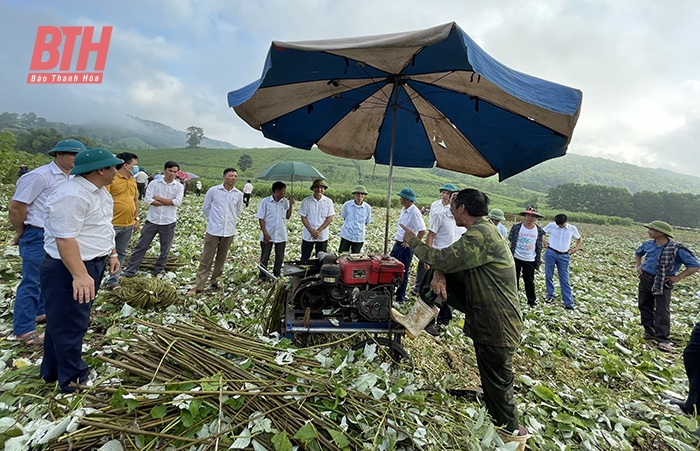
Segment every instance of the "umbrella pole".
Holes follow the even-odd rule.
[[[394,153],[396,131],[396,127],[398,103],[398,94],[399,80],[395,78],[394,85],[394,91],[392,107],[392,130],[390,146],[389,178],[388,185],[387,206],[386,210],[385,229],[384,252],[385,256],[387,254],[388,246],[389,221],[392,191],[392,185]]]

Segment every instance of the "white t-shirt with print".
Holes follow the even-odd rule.
[[[523,224],[520,229],[515,249],[514,257],[522,261],[534,262],[536,256],[535,249],[538,236],[538,230],[536,226],[531,229],[526,228],[524,224]]]

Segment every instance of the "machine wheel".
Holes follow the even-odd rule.
[[[363,340],[351,348],[355,351],[364,349],[366,344],[374,344],[381,345],[377,349],[378,358],[382,361],[386,361],[389,359],[396,364],[413,364],[409,354],[399,342],[382,337],[376,337]]]
[[[315,282],[304,287],[300,288],[295,296],[295,303],[303,309],[308,308],[312,310],[318,310],[322,309],[328,305],[328,294],[325,286],[318,282]]]

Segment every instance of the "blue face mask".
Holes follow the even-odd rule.
[[[135,165],[132,170],[132,174],[135,175],[139,172],[139,168],[138,165]]]

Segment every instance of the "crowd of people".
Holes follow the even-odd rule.
[[[178,178],[180,165],[168,160],[152,180],[138,166],[138,156],[128,151],[115,155],[105,149],[87,149],[77,140],[62,140],[50,152],[53,162],[21,174],[8,211],[23,262],[22,277],[15,299],[13,326],[16,338],[27,346],[43,346],[44,354],[40,375],[46,382],[55,382],[68,393],[87,380],[87,366],[81,356],[82,339],[87,330],[92,304],[107,269],[106,289],[119,290],[121,277],[134,278],[157,234],[161,250],[153,268],[155,278],[163,275],[176,229],[178,213],[186,188]],[[545,303],[552,303],[555,296],[554,273],[556,269],[564,310],[575,310],[569,267],[571,259],[582,247],[582,235],[563,212],[543,228],[537,222],[544,217],[534,205],[528,205],[508,232],[504,213],[501,209],[489,209],[489,197],[475,189],[460,189],[448,182],[438,189],[440,197],[426,209],[418,209],[416,191],[406,186],[397,193],[402,207],[390,255],[404,264],[404,276],[394,295],[395,307],[399,307],[412,296],[416,299],[406,315],[393,308],[392,316],[414,336],[424,330],[435,337],[451,321],[454,308],[465,314],[464,331],[473,340],[487,408],[495,424],[517,435],[527,434],[518,424],[518,414],[513,395],[512,356],[520,342],[523,323],[518,295],[522,276],[526,302],[532,308],[538,304],[535,286],[536,273],[544,259],[546,292]],[[645,225],[650,239],[637,247],[634,257],[639,278],[638,305],[644,338],[664,352],[675,351],[670,341],[670,301],[674,284],[700,270],[700,263],[690,249],[673,239],[673,228],[661,220]],[[243,207],[248,207],[254,188],[249,179],[242,190],[237,189],[238,170],[226,167],[220,184],[206,189],[202,211],[207,223],[196,277],[186,296],[196,296],[208,286],[218,287]],[[287,197],[286,184],[278,180],[271,185],[271,195],[260,199],[255,217],[260,231],[259,284],[281,276],[288,237],[287,223],[292,217],[296,200]],[[299,261],[304,262],[329,249],[330,227],[336,213],[333,201],[323,193],[330,188],[326,178],[313,180],[310,195],[301,200],[298,213],[302,228]],[[366,187],[358,184],[340,210],[339,253],[361,253],[372,216]],[[685,359],[691,391],[684,409],[696,412],[700,388],[698,359]],[[697,326],[686,355],[697,356],[699,332]],[[408,294],[409,276],[414,255],[418,261],[415,282]],[[133,234],[140,235],[122,272]],[[140,221],[142,204],[148,208],[143,225]],[[46,323],[45,334],[37,333],[38,323]],[[199,196],[204,188],[199,180],[194,190]],[[275,256],[271,273],[268,269],[273,249]],[[429,212],[427,227],[423,218]]]

